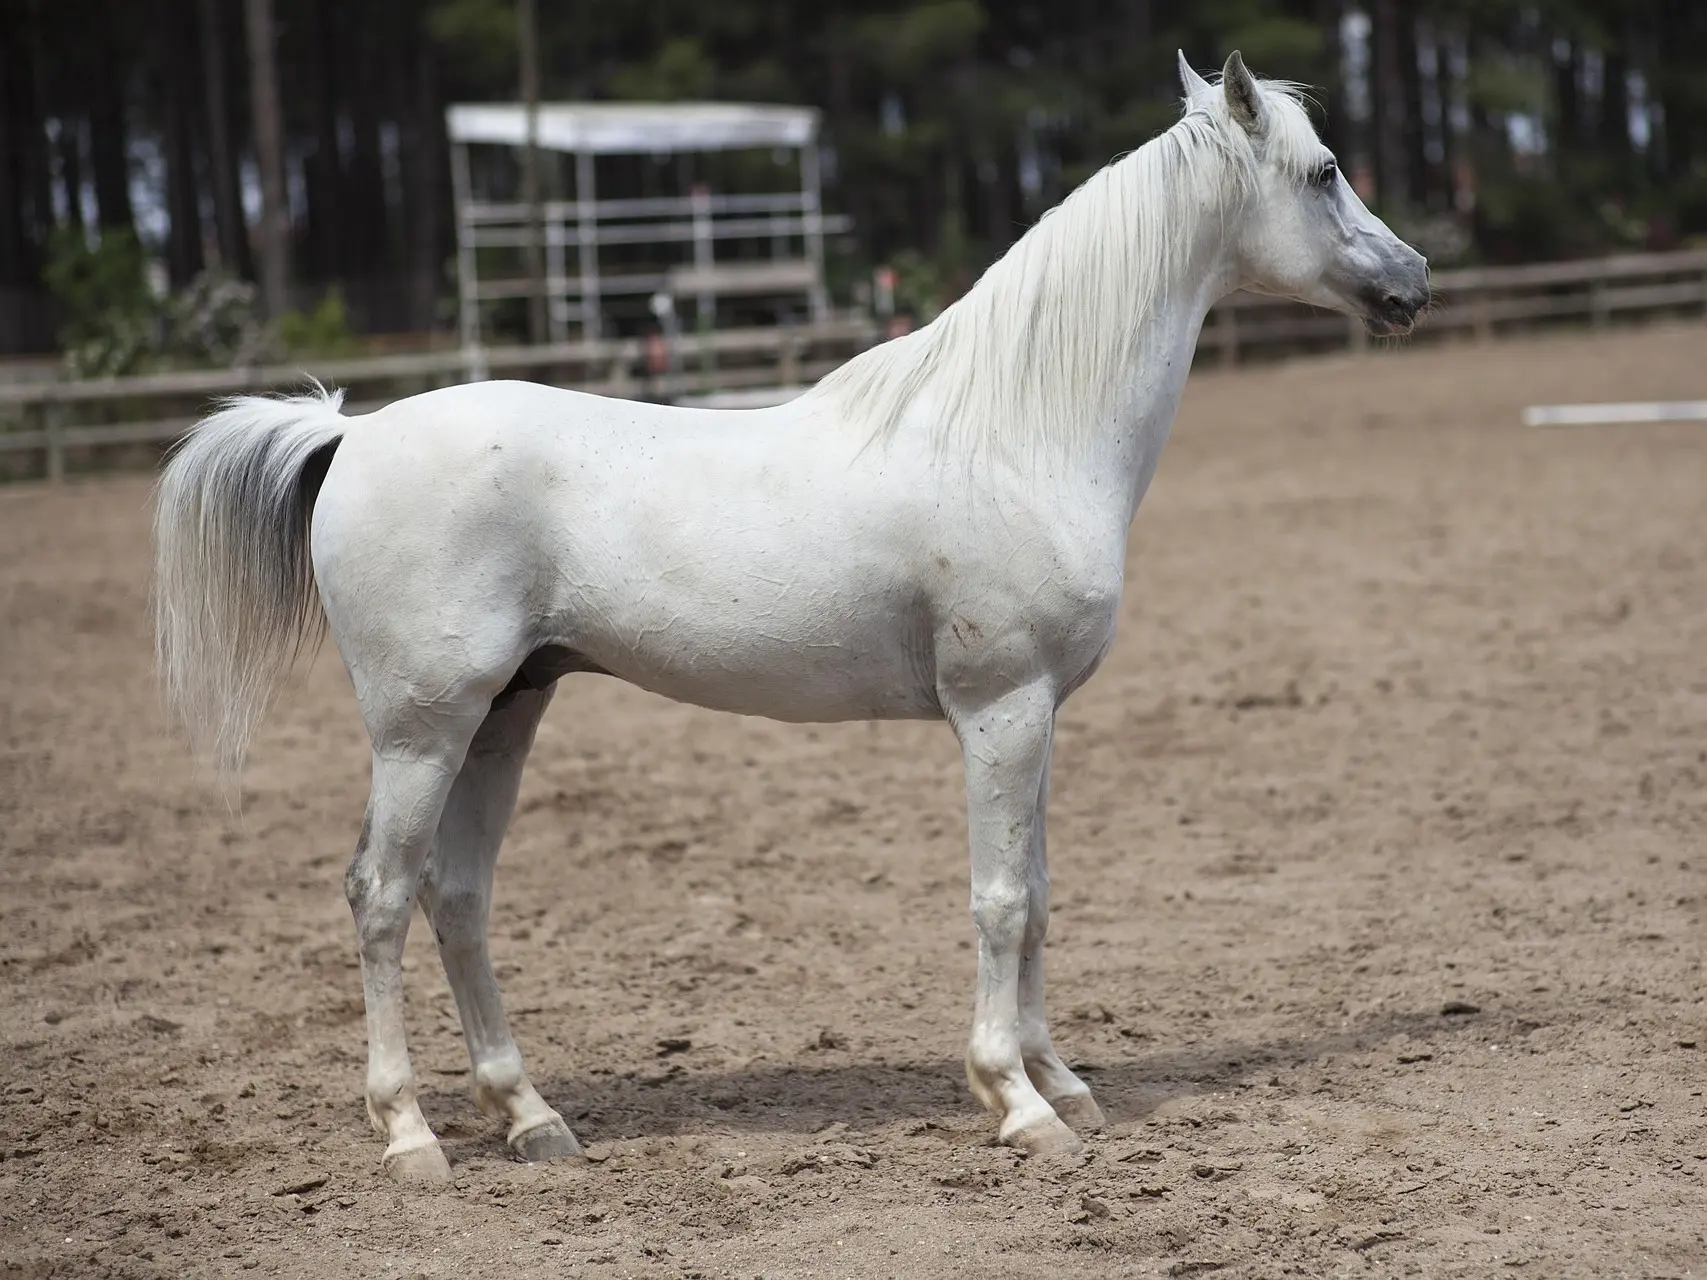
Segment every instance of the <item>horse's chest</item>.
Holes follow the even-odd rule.
[[[1075,687],[1104,656],[1114,637],[1123,590],[1122,577],[1117,567],[1100,572],[1089,570],[1068,574],[1043,595],[1046,602],[1038,611],[1037,622],[1044,630],[1044,648],[1057,655],[1064,674]]]
[[[938,670],[950,686],[1013,682],[1041,675],[1050,678],[1064,693],[1081,684],[1100,662],[1113,641],[1123,588],[1118,560],[1107,565],[1050,555],[1006,576],[984,592],[962,591],[950,593],[938,633]]]

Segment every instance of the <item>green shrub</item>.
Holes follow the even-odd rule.
[[[75,377],[111,377],[138,373],[164,365],[230,365],[260,362],[277,346],[272,333],[258,318],[255,287],[214,268],[202,271],[178,294],[158,298],[147,283],[147,252],[130,230],[107,230],[93,247],[76,231],[61,229],[54,234],[44,276],[64,315],[60,336],[68,368]],[[324,320],[315,333],[333,331]],[[340,331],[347,338],[338,302]]]
[[[293,309],[280,317],[278,328],[279,339],[287,355],[294,357],[306,355],[325,356],[344,354],[353,348],[354,340],[349,325],[347,308],[340,289],[334,285],[307,314]]]
[[[166,333],[162,353],[175,361],[224,367],[257,363],[269,356],[276,345],[269,329],[260,322],[256,287],[211,267],[198,274],[182,291],[165,301]]]
[[[161,343],[160,304],[148,287],[145,250],[131,230],[107,230],[92,247],[78,230],[59,228],[52,235],[43,275],[63,314],[60,340],[69,366],[77,377],[112,376],[134,372]]]
[[[920,325],[933,321],[946,304],[947,286],[942,269],[937,262],[912,249],[895,254],[891,261],[895,274],[895,308],[898,313],[909,315]]]

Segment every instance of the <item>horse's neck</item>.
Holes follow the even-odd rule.
[[[1191,249],[1181,260],[1154,316],[1141,329],[1127,365],[1124,384],[1108,422],[1085,438],[1084,473],[1098,477],[1097,489],[1106,495],[1107,517],[1119,521],[1122,531],[1130,524],[1154,474],[1188,377],[1199,333],[1209,308],[1237,286],[1237,277],[1222,229],[1207,224],[1192,230]]]

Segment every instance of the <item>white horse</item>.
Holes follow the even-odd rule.
[[[860,356],[781,408],[724,412],[651,406],[518,382],[470,384],[410,397],[363,417],[340,416],[340,395],[235,399],[201,423],[164,470],[156,514],[158,656],[168,697],[198,745],[235,770],[274,686],[325,620],[348,670],[372,743],[371,799],[346,884],[359,939],[369,1042],[366,1101],[394,1177],[442,1181],[449,1167],[421,1111],[405,1042],[401,958],[416,897],[430,920],[464,1028],[478,1104],[508,1122],[508,1143],[529,1161],[578,1153],[575,1136],[528,1081],[490,967],[486,933],[493,869],[536,727],[561,675],[595,671],[700,706],[791,721],[941,717],[959,736],[966,775],[978,973],[966,1073],[974,1095],[1000,1118],[1000,1139],[1030,1154],[1073,1150],[1103,1118],[1086,1085],[1057,1056],[1044,1015],[1043,949],[1049,908],[1044,825],[1056,709],[1095,671],[1114,638],[1129,526],[1168,435],[1207,308],[1242,285],[1361,315],[1378,332],[1405,331],[1428,298],[1426,262],[1362,207],[1289,86],[1256,81],[1235,52],[1214,87],[1181,62],[1186,111],[1175,127],[1095,175],[1034,227],[933,323]]]

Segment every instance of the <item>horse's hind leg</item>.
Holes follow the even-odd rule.
[[[475,736],[440,818],[437,841],[422,883],[422,903],[434,930],[445,971],[457,1003],[472,1066],[475,1100],[486,1114],[508,1121],[508,1142],[521,1157],[532,1161],[580,1155],[581,1148],[561,1116],[544,1102],[525,1075],[521,1056],[511,1035],[489,959],[487,934],[494,866],[516,799],[522,770],[551,691],[523,690],[499,697]]]
[[[383,1167],[399,1180],[439,1182],[449,1179],[449,1166],[420,1110],[405,1038],[402,963],[404,946],[422,870],[431,849],[442,808],[478,719],[478,712],[460,717],[448,707],[430,721],[416,724],[406,750],[389,735],[375,734],[372,793],[358,849],[346,875],[346,889],[357,931],[366,1009],[369,1050],[366,1096],[368,1112],[375,1129],[388,1140]]]
[[[1050,880],[1047,861],[1046,820],[1049,790],[1049,769],[1046,761],[1038,797],[1027,885],[1028,901],[1019,970],[1019,1029],[1022,1055],[1028,1077],[1063,1122],[1078,1131],[1096,1131],[1103,1127],[1104,1118],[1087,1085],[1064,1064],[1052,1043],[1045,1013],[1044,982],[1044,946],[1048,929]]]

